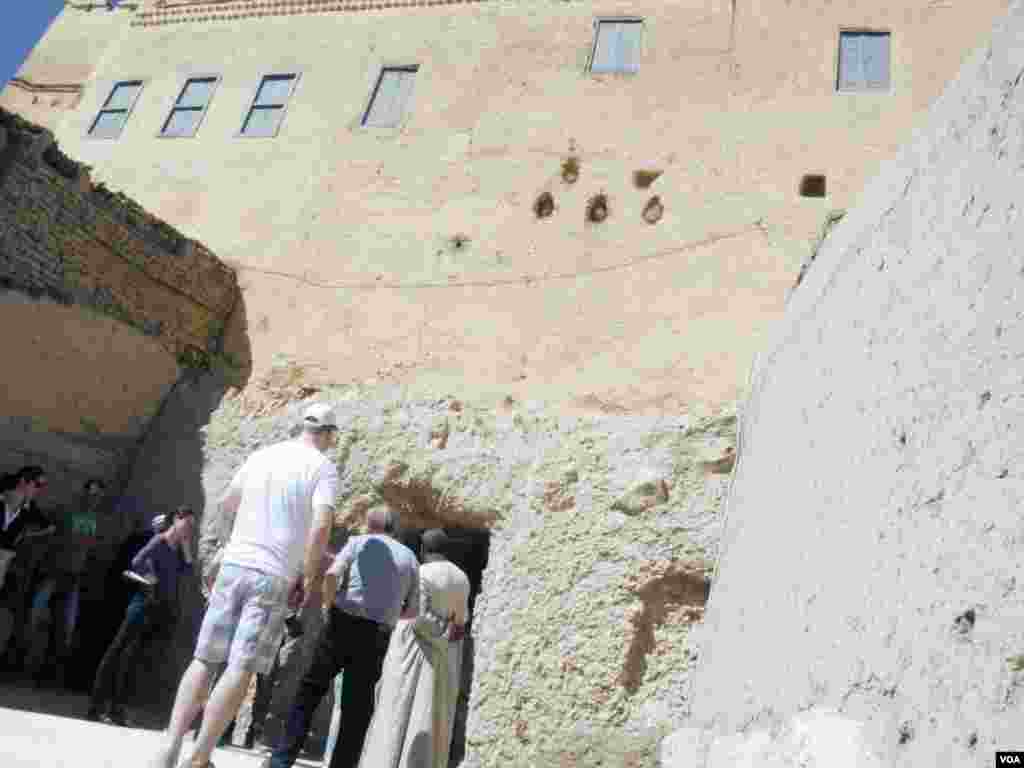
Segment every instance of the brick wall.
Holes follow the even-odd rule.
[[[0,281],[8,287],[89,308],[114,317],[157,339],[176,359],[193,365],[205,363],[210,354],[219,354],[222,332],[239,296],[235,274],[206,249],[150,215],[127,197],[90,182],[88,169],[64,156],[53,142],[52,136],[0,109],[0,220],[7,224],[0,233]]]
[[[154,217],[130,199],[91,182],[88,168],[63,155],[49,132],[0,107],[0,326],[4,327],[5,383],[0,392],[0,473],[28,463],[42,465],[50,476],[50,488],[41,503],[52,510],[74,503],[86,478],[103,477],[112,492],[108,512],[101,523],[101,535],[111,547],[132,527],[156,512],[152,498],[135,505],[115,501],[134,476],[133,465],[165,402],[183,378],[194,378],[198,370],[217,369],[221,378],[244,379],[248,357],[241,301],[235,274],[204,247]]]

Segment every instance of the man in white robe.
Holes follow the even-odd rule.
[[[444,531],[432,528],[423,535],[420,574],[420,609],[417,617],[399,622],[391,638],[378,691],[378,698],[358,768],[447,768],[460,685],[463,638],[467,619],[470,583],[466,574],[447,559],[450,543]]]

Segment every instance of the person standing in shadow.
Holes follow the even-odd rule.
[[[194,512],[189,506],[180,506],[171,521],[163,520],[155,523],[162,531],[152,538],[132,560],[132,570],[125,573],[144,581],[143,588],[131,599],[119,629],[99,664],[92,691],[87,719],[122,726],[127,725],[122,699],[126,675],[139,652],[161,632],[169,632],[177,620],[178,579],[192,566],[192,541],[194,526]]]

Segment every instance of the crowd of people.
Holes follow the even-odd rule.
[[[342,722],[333,724],[326,762],[330,768],[446,768],[449,759],[469,607],[470,579],[449,559],[452,543],[442,529],[425,531],[418,554],[398,540],[399,513],[385,504],[368,511],[365,534],[349,536],[339,551],[329,549],[339,484],[337,466],[326,456],[337,440],[338,420],[329,405],[315,404],[304,410],[300,436],[254,452],[234,476],[219,506],[224,540],[198,543],[205,567],[200,577],[207,604],[191,661],[181,678],[160,750],[151,761],[152,768],[211,768],[210,756],[231,726],[255,676],[265,695],[267,678],[279,668],[282,646],[302,634],[301,613],[307,605],[319,606],[323,620],[313,653],[291,702],[281,735],[265,761],[265,768],[291,768],[305,744],[316,710],[335,682]],[[36,676],[49,660],[58,683],[81,645],[75,638],[90,573],[97,572],[99,515],[107,491],[101,480],[86,481],[80,502],[60,514],[44,514],[37,501],[49,483],[43,468],[28,466],[2,478],[3,517],[0,532],[0,609],[7,612],[10,637],[0,639],[7,676]],[[130,535],[107,568],[106,589],[117,582],[124,598],[115,602],[120,618],[105,623],[115,629],[94,669],[87,719],[125,727],[126,679],[172,630],[178,619],[178,585],[192,567],[196,521],[192,508],[183,506],[153,519],[148,533]],[[200,724],[190,751],[182,758],[183,739],[198,717]]]
[[[265,764],[269,768],[291,768],[306,741],[315,711],[338,675],[342,674],[339,733],[329,757],[329,768],[436,768],[447,767],[461,677],[462,644],[468,619],[469,579],[448,557],[451,545],[445,532],[437,528],[423,534],[420,557],[396,538],[400,515],[387,505],[368,512],[365,534],[351,536],[335,555],[329,549],[339,482],[337,468],[326,454],[337,441],[337,415],[327,404],[314,404],[303,412],[301,436],[254,452],[234,476],[219,506],[231,529],[204,576],[208,602],[191,661],[181,679],[162,744],[150,763],[155,768],[209,768],[211,755],[235,717],[254,677],[266,677],[273,669],[286,633],[297,634],[295,623],[306,604],[319,605],[323,620],[315,649],[288,710],[285,727]],[[201,711],[201,721],[191,749],[182,757],[184,737]]]
[[[123,702],[124,681],[143,652],[159,651],[157,640],[166,638],[176,622],[179,602],[176,576],[191,563],[191,510],[182,506],[172,516],[158,515],[147,531],[136,531],[127,537],[117,553],[102,551],[100,535],[106,488],[102,479],[87,479],[77,502],[49,513],[39,504],[50,482],[43,468],[29,465],[0,478],[3,517],[0,526],[0,611],[3,628],[0,638],[3,677],[10,683],[28,679],[38,686],[51,683],[60,688],[91,688],[92,704],[87,717],[126,726]],[[105,630],[119,625],[112,617],[127,604],[127,612],[97,668],[95,648],[103,649],[112,637]]]

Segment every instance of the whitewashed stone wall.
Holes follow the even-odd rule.
[[[705,740],[678,735],[662,757],[673,766],[725,766],[810,764],[811,747],[783,746],[795,728],[816,722],[848,736],[817,752],[816,765],[991,766],[997,749],[1024,749],[1024,505],[1024,196],[1024,5],[1018,2],[939,100],[912,141],[865,191],[859,204],[834,231],[788,306],[786,317],[756,366],[751,398],[743,411],[739,458],[722,541],[723,555],[699,643],[703,655],[694,693],[695,724],[713,727]]]

